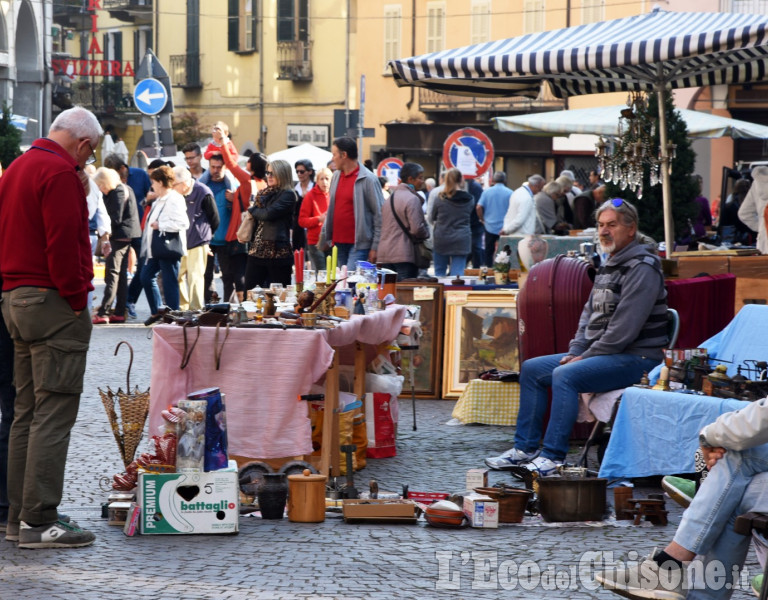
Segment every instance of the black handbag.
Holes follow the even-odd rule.
[[[415,257],[415,266],[420,269],[425,269],[429,268],[433,257],[432,250],[426,247],[423,240],[417,240],[404,225],[397,214],[394,203],[394,193],[393,191],[390,197],[392,213],[396,221],[400,227],[413,244]]]
[[[163,232],[158,229],[152,230],[151,247],[152,258],[174,261],[180,260],[184,254],[182,241],[180,236],[180,232]],[[165,207],[164,205],[158,216],[158,220]]]

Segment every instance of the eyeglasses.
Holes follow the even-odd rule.
[[[304,174],[308,172],[307,170],[296,170],[296,173],[300,175],[300,174]]]
[[[269,177],[273,177],[274,175],[275,174],[271,171],[266,171],[265,174],[265,176]]]
[[[620,198],[612,198],[611,203],[614,207],[618,208],[622,206],[624,204],[624,200]]]
[[[86,159],[85,164],[86,165],[90,165],[95,163],[97,159],[95,152],[92,145],[91,145],[90,141],[87,141],[88,145],[90,149],[90,156]]]
[[[194,154],[192,155],[185,155],[185,161],[191,161],[196,159],[199,155]]]

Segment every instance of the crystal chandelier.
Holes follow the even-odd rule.
[[[618,137],[606,140],[602,136],[596,146],[595,154],[604,181],[610,181],[624,190],[630,188],[640,199],[642,196],[644,167],[648,167],[650,172],[649,179],[651,187],[661,183],[661,168],[665,162],[671,175],[671,162],[675,157],[676,144],[667,143],[666,156],[662,155],[661,148],[654,153],[654,139],[656,128],[655,119],[649,115],[647,97],[643,92],[631,92],[627,101],[627,108],[622,110],[618,125]]]

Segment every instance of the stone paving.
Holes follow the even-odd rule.
[[[141,325],[95,326],[79,418],[72,434],[62,509],[98,536],[93,547],[67,550],[20,550],[13,544],[0,540],[0,600],[149,598],[156,599],[296,599],[475,598],[617,598],[593,585],[583,553],[611,550],[615,559],[633,559],[628,550],[644,554],[670,540],[683,511],[669,500],[670,524],[664,527],[607,521],[600,525],[545,526],[538,518],[527,518],[523,525],[504,525],[497,530],[429,528],[423,521],[415,525],[346,524],[336,515],[319,524],[303,524],[242,517],[239,534],[230,536],[124,536],[121,528],[109,526],[100,516],[100,506],[107,494],[99,481],[122,469],[118,451],[96,388],[124,386],[128,356],[123,347],[116,358],[113,351],[119,340],[129,340],[136,354],[130,382],[143,388],[149,385],[151,362],[151,331]],[[368,461],[368,467],[355,475],[357,488],[366,490],[369,479],[377,479],[381,490],[398,491],[407,483],[412,491],[462,491],[467,468],[483,467],[482,457],[498,454],[509,447],[513,428],[490,426],[447,426],[453,401],[417,401],[417,431],[413,430],[411,402],[402,402],[397,457]],[[638,496],[660,491],[646,479],[638,489]],[[511,481],[509,474],[492,473],[490,482]],[[759,570],[752,550],[747,565],[752,574]],[[148,316],[147,304],[141,304],[138,323]],[[739,589],[732,597],[742,599],[752,595]]]

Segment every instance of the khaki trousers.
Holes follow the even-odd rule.
[[[30,287],[22,287],[2,294],[2,313],[14,344],[15,358],[14,362],[16,394],[15,415],[10,434],[8,464],[9,522],[22,520],[34,526],[57,522],[57,510],[62,498],[65,468],[71,430],[77,417],[92,326],[89,311],[84,309],[78,316],[56,290]]]
[[[180,266],[178,279],[180,294],[180,310],[201,310],[204,305],[204,280],[209,248],[208,243],[188,250],[188,255],[182,257]]]

